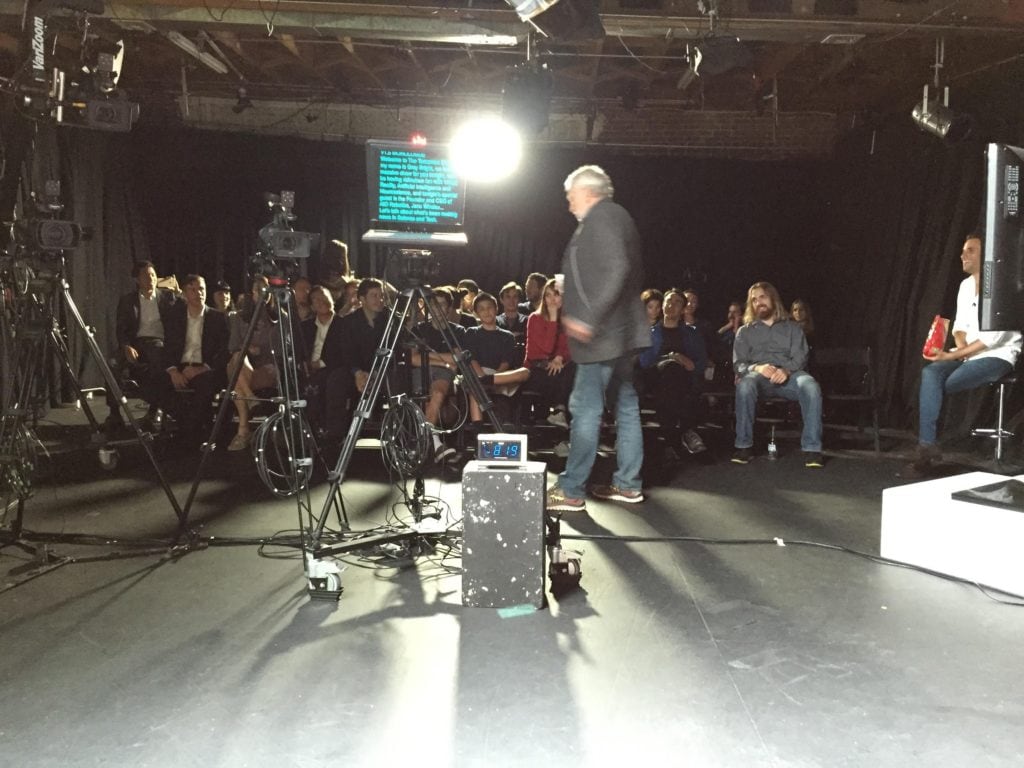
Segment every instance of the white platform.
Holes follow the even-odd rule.
[[[987,585],[1017,595],[1024,596],[1024,513],[975,503],[953,500],[950,493],[1010,479],[1003,475],[981,472],[970,473],[885,489],[882,500],[881,555]]]

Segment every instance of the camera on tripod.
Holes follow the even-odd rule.
[[[311,250],[319,244],[320,234],[296,231],[292,227],[292,222],[297,218],[293,211],[295,200],[295,192],[286,190],[279,194],[265,193],[264,199],[271,212],[271,221],[259,230],[257,249],[252,260],[252,270],[254,274],[263,274],[269,277],[283,274],[288,265],[279,262],[291,262],[290,266],[293,270],[299,260],[309,259]]]
[[[59,180],[46,180],[42,196],[33,192],[31,196],[35,209],[27,219],[15,222],[12,231],[15,244],[30,255],[53,254],[77,248],[84,242],[92,238],[92,229],[73,221],[56,218],[64,209],[61,199],[61,186]]]
[[[73,221],[50,219],[30,219],[26,225],[29,247],[43,252],[57,252],[79,247],[82,242],[88,240],[91,236],[91,230]]]

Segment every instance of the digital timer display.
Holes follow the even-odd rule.
[[[509,462],[518,463],[526,461],[526,435],[491,434],[478,436],[477,457],[478,461],[493,462]]]

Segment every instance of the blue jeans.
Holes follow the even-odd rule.
[[[569,401],[569,410],[571,415],[570,450],[565,469],[559,476],[559,486],[568,498],[582,498],[597,454],[601,421],[606,395],[610,408],[613,403],[616,415],[616,440],[617,470],[612,479],[612,484],[626,490],[642,490],[640,473],[643,462],[643,445],[638,397],[633,381],[633,354],[608,361],[577,364],[573,389]]]
[[[735,447],[739,449],[752,447],[756,405],[759,395],[763,394],[767,397],[779,397],[799,402],[803,424],[801,449],[808,452],[820,452],[822,448],[822,401],[820,388],[816,380],[805,371],[797,371],[790,376],[784,384],[776,385],[760,374],[751,372],[741,377],[736,386],[736,428]]]
[[[923,368],[919,396],[919,443],[933,445],[937,442],[937,426],[943,402],[944,394],[969,390],[998,380],[1011,371],[1012,365],[1007,361],[994,357],[985,357],[979,359],[960,361],[938,361],[930,363]]]

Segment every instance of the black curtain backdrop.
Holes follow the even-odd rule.
[[[949,146],[907,124],[852,132],[841,142],[832,161],[772,163],[638,157],[585,150],[535,149],[511,181],[470,187],[467,210],[468,248],[442,255],[438,285],[470,277],[490,292],[533,271],[556,273],[575,222],[567,212],[562,184],[569,171],[586,162],[601,163],[616,183],[616,199],[634,214],[643,238],[647,286],[694,288],[702,294],[702,314],[713,323],[723,319],[728,301],[742,299],[752,281],[773,281],[787,303],[799,296],[811,304],[818,328],[816,345],[870,345],[877,349],[879,382],[890,426],[905,427],[913,424],[922,339],[934,314],[952,315],[960,270],[958,255],[964,234],[980,225],[984,175],[982,142]],[[77,133],[67,140],[77,210],[102,216],[102,250],[93,247],[84,271],[93,288],[77,292],[89,320],[101,328],[111,328],[116,295],[132,286],[127,270],[135,258],[151,258],[162,275],[198,272],[211,281],[224,278],[241,291],[259,227],[268,221],[264,192],[296,191],[297,228],[349,243],[351,265],[360,276],[382,273],[385,253],[358,241],[368,224],[364,148],[354,145],[209,132],[140,128],[125,137]],[[315,282],[323,272],[316,256],[302,268]],[[1013,143],[1022,137],[1010,133],[997,138]]]

